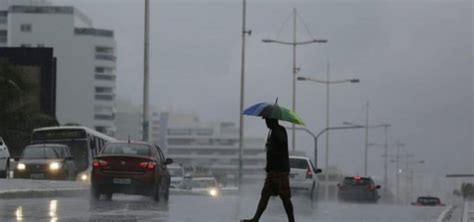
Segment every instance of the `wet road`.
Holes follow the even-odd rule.
[[[205,222],[210,221],[214,222],[237,221],[253,214],[257,201],[256,196],[247,197],[227,196],[217,199],[201,196],[171,196],[169,204],[155,203],[146,197],[134,196],[116,195],[112,201],[92,201],[87,197],[65,198],[48,198],[0,200],[0,221],[123,221],[151,221],[174,222]],[[295,209],[296,221],[353,222],[429,222],[436,221],[437,216],[442,212],[444,208],[420,208],[408,206],[404,206],[361,204],[341,204],[335,203],[313,202],[306,198],[297,196],[293,198]],[[261,222],[285,222],[286,218],[280,200],[275,198],[270,203]]]

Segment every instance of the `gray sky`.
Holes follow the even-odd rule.
[[[331,62],[331,79],[360,78],[361,84],[336,85],[331,88],[331,125],[339,125],[344,121],[363,123],[365,116],[364,103],[370,99],[370,124],[391,123],[389,142],[394,143],[398,140],[406,144],[404,151],[415,153],[417,159],[426,159],[426,165],[417,168],[418,172],[439,174],[473,171],[473,67],[472,2],[455,0],[372,1],[290,1],[248,0],[248,26],[253,32],[247,44],[246,107],[261,101],[272,102],[278,96],[280,104],[289,107],[291,103],[291,47],[262,43],[261,38],[291,39],[291,23],[286,24],[278,35],[283,22],[291,13],[293,7],[297,8],[314,37],[328,39],[330,43],[300,47],[297,52],[297,61],[301,75],[324,79],[327,60]],[[151,98],[153,104],[161,109],[198,113],[204,121],[238,121],[240,68],[241,1],[234,0],[220,1],[165,1],[151,0]],[[143,14],[142,0],[55,0],[54,3],[72,5],[80,8],[94,20],[95,26],[114,29],[117,43],[118,98],[132,100],[137,104],[142,104]],[[363,155],[364,137],[363,130],[331,132],[330,164],[339,166],[348,173],[363,173]],[[325,126],[325,86],[309,82],[297,82],[297,111],[312,131],[319,132]],[[263,122],[257,118],[245,117],[245,135],[264,137],[266,133]],[[383,148],[370,148],[370,173],[381,175]],[[308,150],[312,148],[312,138],[302,133],[297,136],[298,149]],[[384,143],[382,129],[370,131],[370,142]],[[300,21],[298,39],[302,40],[311,38]],[[324,156],[324,140],[320,140],[320,157]],[[321,157],[319,166],[325,166]]]

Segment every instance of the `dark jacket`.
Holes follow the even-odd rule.
[[[267,152],[266,155],[267,160],[266,169],[267,172],[290,172],[289,159],[287,133],[285,128],[281,126],[278,126],[271,130],[267,138],[266,147]]]

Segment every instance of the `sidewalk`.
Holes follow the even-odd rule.
[[[35,197],[58,196],[67,196],[82,195],[88,192],[89,189],[89,185],[82,183],[74,181],[61,181],[41,180],[19,179],[0,179],[0,198],[14,198]]]
[[[474,222],[474,201],[470,200],[472,201],[466,201],[464,205],[463,216],[463,221],[461,222]]]

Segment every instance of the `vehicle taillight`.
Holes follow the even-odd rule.
[[[109,164],[110,163],[104,160],[96,159],[94,160],[93,161],[93,167],[99,167],[108,166]]]
[[[310,168],[307,168],[307,172],[306,177],[307,179],[311,179],[313,175],[313,174]]]
[[[154,169],[156,167],[156,163],[151,161],[147,161],[149,162],[142,162],[138,165],[141,165],[139,166],[145,169]]]

